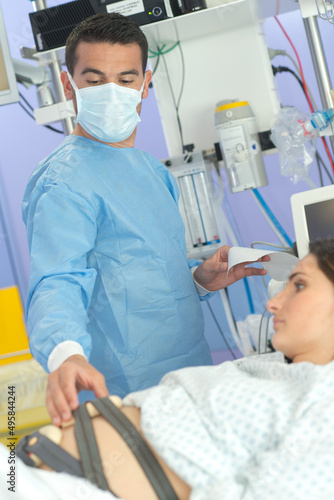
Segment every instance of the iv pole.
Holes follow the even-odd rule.
[[[333,104],[330,93],[330,90],[333,88],[331,83],[327,64],[318,25],[317,18],[318,12],[316,0],[299,0],[301,12],[303,18],[304,26],[308,42],[315,73],[320,95],[321,103],[324,109],[332,108]],[[334,153],[334,137],[330,136],[331,147]]]

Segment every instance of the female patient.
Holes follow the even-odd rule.
[[[284,290],[268,302],[267,307],[274,317],[274,329],[273,346],[292,362],[267,361],[267,357],[224,363],[220,366],[188,368],[168,373],[158,386],[126,396],[121,410],[142,434],[157,458],[179,499],[203,500],[272,499],[307,500],[334,499],[334,489],[334,356],[334,240],[322,240],[310,244],[310,254],[300,261],[292,273]],[[101,416],[92,419],[102,460],[104,472],[111,490],[123,499],[148,500],[158,498],[136,460],[121,437]],[[62,447],[79,458],[73,427],[67,427],[63,432]]]

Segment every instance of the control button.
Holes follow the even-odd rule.
[[[158,6],[154,7],[152,10],[152,14],[157,17],[161,15],[162,13],[162,9]]]

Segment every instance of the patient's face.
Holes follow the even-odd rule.
[[[274,316],[274,328],[275,332],[272,343],[276,350],[281,351],[294,362],[309,361],[318,364],[325,364],[334,359],[334,287],[332,283],[319,268],[315,257],[310,254],[299,262],[291,274],[285,289],[267,303],[267,308]]]

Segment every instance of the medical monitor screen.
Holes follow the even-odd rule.
[[[8,104],[13,103],[19,101],[19,97],[17,88],[15,75],[9,50],[7,38],[1,10],[0,7],[0,105]]]
[[[334,185],[331,185],[294,194],[291,198],[291,204],[296,240],[297,249],[299,258],[303,258],[308,252],[309,242],[321,238],[334,237]]]
[[[334,199],[325,201],[308,205],[305,206],[305,213],[310,241],[314,241],[318,238],[323,238],[334,237]]]

